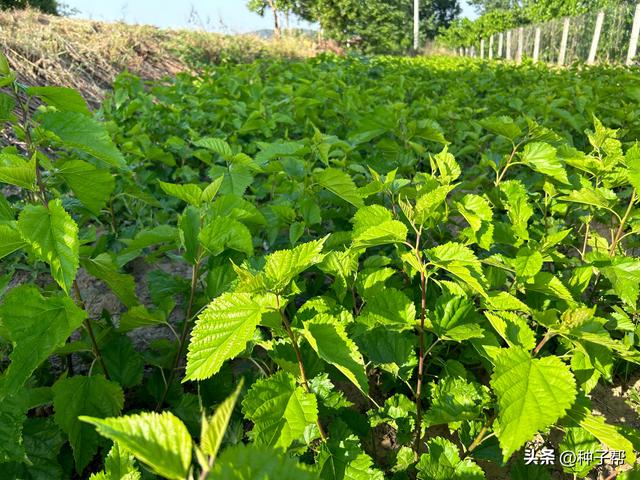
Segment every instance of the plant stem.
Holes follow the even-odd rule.
[[[468,455],[479,446],[486,437],[487,432],[493,423],[495,417],[490,417],[471,444],[468,449],[466,455]]]
[[[87,316],[84,321],[84,325],[89,335],[92,346],[92,350],[95,358],[99,363],[103,370],[106,378],[110,379],[107,367],[98,345],[97,340],[93,331],[90,320]],[[73,288],[75,292],[79,306],[85,311],[85,305],[76,279],[73,282]]]
[[[634,204],[636,199],[636,189],[634,188],[632,192],[630,200],[624,215],[621,220],[619,226],[615,235],[613,239],[611,247],[609,253],[611,257],[614,254],[621,237],[627,220],[631,213]]]
[[[311,393],[311,390],[309,386],[300,349],[294,333],[286,316],[280,305],[280,296],[276,294],[276,305],[284,327],[291,341],[298,363],[300,373],[302,386],[306,393]],[[316,421],[321,439],[326,443],[327,436],[321,423],[320,423],[319,417]]]
[[[35,157],[35,167],[36,183],[40,193],[41,201],[44,207],[48,209],[48,201],[46,192],[46,188],[42,179],[39,162],[37,156],[37,148],[34,147],[29,126],[29,106],[23,102],[17,91],[14,91],[14,96],[22,111],[22,126],[24,131],[27,154]],[[91,325],[90,319],[86,317],[83,323],[88,333],[92,346],[92,350],[95,358],[100,364],[104,372],[105,378],[110,379],[108,371]],[[77,303],[82,310],[86,312],[84,301],[76,279],[74,279],[72,286],[77,298]],[[72,371],[72,364],[70,360],[68,363],[68,369]]]
[[[422,433],[422,410],[421,399],[424,369],[425,352],[424,329],[426,314],[426,284],[427,280],[426,273],[422,267],[420,272],[421,290],[421,309],[420,318],[419,341],[419,357],[416,392],[415,394],[416,410],[416,421],[414,445],[414,450],[417,461],[420,453],[420,449]],[[420,234],[418,234],[416,244],[415,253],[419,262],[422,263],[422,260],[419,251]]]
[[[539,343],[535,348],[533,351],[533,356],[536,356],[542,348],[548,341],[550,339],[554,336],[551,332],[547,332]]]
[[[160,400],[155,407],[157,412],[163,405],[166,400],[170,387],[174,379],[179,366],[183,351],[189,331],[196,290],[200,267],[200,252],[198,252],[195,263],[192,268],[191,282],[190,291],[183,327],[174,359],[170,373]]]
[[[500,184],[506,172],[510,166],[513,159],[518,150],[518,149],[522,143],[523,142],[521,142],[516,145],[514,145],[514,147],[505,165],[505,166],[497,178],[495,184],[497,186]]]

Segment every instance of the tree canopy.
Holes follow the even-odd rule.
[[[24,9],[28,7],[34,8],[40,10],[45,13],[57,15],[59,6],[57,0],[0,0],[0,10],[19,9]]]

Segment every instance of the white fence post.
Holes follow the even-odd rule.
[[[484,51],[485,41],[484,39],[483,39],[481,39],[480,46],[480,56],[483,61],[485,57]]]
[[[600,11],[597,16],[592,42],[587,63],[592,66],[595,63],[600,36],[603,23],[604,19],[604,11]]]
[[[497,56],[498,58],[502,58],[504,38],[504,36],[503,32],[501,32],[499,33],[498,42],[498,47]]]
[[[638,38],[640,31],[640,4],[637,4],[636,6],[633,24],[631,34],[628,52],[626,62],[627,65],[631,65],[633,62],[637,52],[638,42]]]
[[[522,63],[523,54],[524,34],[524,30],[521,26],[518,30],[518,45],[517,49],[516,60],[518,64]]]
[[[488,57],[490,60],[493,59],[493,51],[494,41],[494,37],[493,33],[490,37],[489,42],[489,48]]]
[[[420,4],[419,0],[414,0],[414,14],[413,37],[414,35],[413,42],[413,48],[416,53],[418,50],[420,45],[419,41],[420,29]]]
[[[558,58],[558,65],[561,66],[564,64],[565,60],[567,46],[568,40],[568,36],[570,24],[570,18],[566,17],[564,20],[562,37],[561,42],[560,50]]]
[[[505,56],[506,60],[511,60],[511,30],[506,31],[506,49]]]
[[[541,34],[541,29],[540,27],[536,27],[535,32],[534,44],[533,55],[533,62],[535,63],[539,61],[540,42]]]

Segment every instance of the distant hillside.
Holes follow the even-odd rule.
[[[34,10],[0,11],[0,47],[7,56],[12,66],[19,74],[23,83],[34,85],[54,85],[69,86],[81,90],[88,101],[94,104],[99,103],[117,75],[125,69],[148,79],[156,79],[205,64],[216,64],[222,62],[248,62],[260,57],[270,56],[283,57],[304,57],[314,55],[318,49],[312,40],[305,36],[286,37],[278,41],[259,35],[240,35],[234,36],[188,30],[170,30],[153,27],[72,19],[45,15]]]

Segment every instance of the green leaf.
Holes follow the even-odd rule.
[[[436,267],[444,270],[463,284],[468,286],[484,297],[488,298],[484,286],[486,282],[481,268],[481,264],[471,249],[459,243],[450,242],[427,251],[427,255],[431,263]]]
[[[249,294],[243,293],[226,293],[212,301],[199,316],[194,327],[187,357],[186,377],[183,381],[192,380],[202,380],[210,377],[219,371],[225,361],[236,356],[244,350],[248,341],[252,338],[255,330],[261,320],[262,312],[261,306],[253,300]]]
[[[234,392],[218,406],[213,416],[209,418],[203,417],[200,441],[200,449],[206,455],[215,460],[221,445],[236,403],[245,381],[242,377]]]
[[[46,86],[40,87],[30,87],[26,89],[26,93],[31,96],[37,96],[45,103],[61,111],[76,112],[91,117],[91,113],[85,101],[81,95],[77,90],[68,87]]]
[[[635,309],[640,291],[640,261],[629,257],[615,257],[612,261],[610,266],[600,267],[599,269],[602,273],[611,283],[615,293],[624,303]]]
[[[66,439],[51,417],[41,418],[27,418],[24,426],[23,433],[26,458],[21,459],[21,463],[3,464],[2,468],[6,478],[25,480],[61,480],[65,477],[58,455],[62,446],[66,443]]]
[[[244,445],[240,444],[225,450],[221,455],[208,478],[212,480],[311,480],[318,478],[315,474],[289,456],[279,451],[266,447],[254,445]]]
[[[327,237],[325,238],[301,244],[290,250],[281,250],[273,253],[266,257],[264,272],[266,276],[267,286],[270,291],[277,292],[284,290],[291,281],[298,275],[312,266],[319,263],[323,260],[324,256],[321,252]]]
[[[535,171],[551,177],[559,181],[564,184],[570,184],[562,160],[558,158],[556,149],[547,143],[539,142],[534,142],[526,145],[521,155],[521,160]]]
[[[253,243],[252,236],[247,227],[235,219],[227,217],[217,217],[202,229],[199,235],[199,240],[203,247],[212,255],[216,256],[221,254],[226,247],[244,253],[249,257],[253,256]]]
[[[469,382],[463,378],[447,376],[431,387],[431,402],[430,407],[425,414],[425,422],[429,426],[476,419],[489,404],[491,400],[488,388],[475,382]]]
[[[119,383],[123,387],[133,387],[142,383],[143,373],[145,364],[143,356],[135,349],[132,341],[128,336],[120,334],[115,334],[101,345],[101,353],[107,369],[112,380]]]
[[[535,334],[527,323],[526,319],[515,313],[506,311],[491,313],[493,312],[484,312],[485,316],[496,332],[511,346],[519,346],[527,350],[532,350],[536,344]]]
[[[308,427],[315,424],[318,415],[317,402],[314,394],[305,392],[303,388],[297,385],[294,377],[282,370],[272,376],[258,381],[250,389],[242,402],[243,410],[246,418],[254,423],[254,427],[251,433],[254,443],[260,446],[271,446],[277,448],[288,448],[292,442],[302,437]]]
[[[493,133],[505,137],[513,142],[523,134],[521,130],[511,117],[503,116],[497,117],[490,117],[483,119],[479,122],[482,127]]]
[[[572,426],[580,426],[612,450],[623,450],[626,454],[626,462],[632,465],[636,462],[635,450],[632,442],[619,432],[617,427],[606,423],[604,418],[600,416],[596,416],[588,409],[588,401],[581,397],[572,408],[567,413],[566,417]]]
[[[166,322],[166,316],[160,311],[151,312],[145,307],[141,305],[137,305],[132,307],[120,317],[120,324],[118,330],[121,332],[127,332],[137,328],[156,325],[165,324]]]
[[[400,243],[406,240],[407,233],[407,229],[405,225],[398,221],[391,219],[391,212],[378,205],[373,205],[359,209],[353,220],[354,226],[352,247],[355,249],[364,248],[394,243]]]
[[[365,304],[360,316],[358,320],[370,325],[381,325],[389,328],[404,329],[413,328],[416,317],[416,311],[415,304],[402,291],[381,285],[375,285],[363,293]]]
[[[32,191],[36,190],[36,157],[35,154],[29,162],[22,157],[17,155],[5,153],[0,153],[0,182],[17,186]]]
[[[126,307],[130,308],[140,303],[136,294],[136,284],[135,279],[131,275],[120,273],[110,254],[106,253],[102,253],[94,258],[83,258],[81,261],[82,267],[93,276],[107,284],[114,293]]]
[[[21,393],[9,396],[1,395],[2,399],[0,403],[0,436],[3,440],[0,444],[0,465],[12,461],[22,461],[25,455],[25,450],[23,442],[23,425],[27,418],[27,413],[28,407]]]
[[[233,152],[231,148],[227,142],[221,139],[217,138],[206,137],[198,140],[194,142],[196,146],[210,150],[215,153],[219,154],[223,159],[226,159],[233,156]]]
[[[22,238],[22,236],[18,230],[9,224],[0,224],[0,259],[1,259],[25,247],[27,244]]]
[[[169,412],[158,413],[152,412],[146,412],[135,415],[102,419],[81,415],[80,420],[96,426],[98,433],[118,443],[157,474],[172,480],[184,480],[191,466],[192,446],[192,440],[186,427],[179,419]]]
[[[527,351],[520,347],[512,347],[507,349],[502,349],[496,357],[494,371],[491,377],[491,385],[498,398],[498,424],[494,427],[501,446],[504,462],[508,460],[510,456],[532,438],[537,432],[550,426],[563,416],[573,403],[577,394],[575,380],[568,367],[558,357],[552,356],[537,359],[533,359]]]
[[[567,287],[556,276],[549,272],[539,272],[525,284],[525,289],[528,291],[537,292],[555,297],[564,301],[571,306],[576,303]]]
[[[625,159],[628,169],[629,181],[633,187],[636,191],[640,191],[640,148],[636,142],[626,153]]]
[[[80,160],[71,160],[64,163],[59,166],[59,173],[72,190],[76,196],[90,212],[98,216],[101,210],[108,202],[115,187],[115,180],[112,174],[106,169],[99,169],[88,163]]]
[[[202,190],[197,184],[174,184],[158,181],[161,188],[166,194],[177,198],[187,203],[196,207],[200,206],[202,202]]]
[[[92,377],[80,376],[59,379],[53,386],[53,403],[55,414],[55,421],[68,436],[73,452],[77,471],[81,473],[91,460],[97,451],[99,444],[99,437],[93,428],[79,421],[78,417],[82,415],[101,417],[113,416],[119,414],[124,404],[124,395],[120,386],[116,383],[108,380],[102,375],[90,376]]]
[[[68,295],[75,279],[79,263],[79,253],[78,226],[64,209],[61,200],[57,199],[49,203],[48,208],[43,206],[29,205],[21,212],[17,225],[24,241],[28,243],[37,257],[50,265],[51,273],[54,279]]]
[[[599,188],[583,187],[578,190],[572,190],[566,195],[557,198],[559,199],[557,200],[591,206],[609,211],[613,211],[616,201],[615,194],[612,195],[609,191]]]
[[[363,359],[356,345],[348,336],[343,324],[338,319],[326,314],[319,314],[312,319],[304,323],[304,329],[303,334],[311,346],[318,354],[321,359],[333,365],[364,393],[368,393],[368,382]]]
[[[85,312],[77,307],[69,297],[43,297],[34,285],[25,285],[13,289],[6,296],[0,308],[0,331],[13,344],[13,350],[9,356],[11,363],[0,379],[0,400],[8,395],[18,392],[38,366],[43,362],[58,348],[62,347],[67,339],[82,323],[86,316]]]
[[[105,460],[105,471],[92,475],[88,480],[141,480],[141,475],[135,465],[135,457],[122,448],[115,442]]]
[[[125,161],[120,151],[116,148],[107,131],[103,125],[81,113],[75,112],[53,112],[49,111],[40,115],[42,127],[53,134],[55,139],[67,147],[75,148],[91,155],[117,168],[125,168]]]
[[[484,335],[484,331],[478,323],[478,318],[475,314],[475,307],[472,301],[464,297],[459,296],[453,297],[442,296],[438,300],[432,321],[432,328],[434,333],[442,340],[449,340],[460,342],[473,338],[482,338]]]
[[[517,252],[515,263],[515,268],[516,276],[520,278],[527,278],[535,276],[541,269],[543,265],[543,256],[539,251],[524,247]]]
[[[316,460],[316,464],[319,472],[319,478],[323,480],[384,480],[384,474],[379,470],[375,468],[372,458],[364,452],[356,435],[348,435],[345,439],[343,435],[336,435],[332,432],[328,442],[321,444]]]
[[[500,184],[500,190],[506,198],[506,207],[513,230],[517,237],[523,240],[529,240],[528,226],[528,222],[533,214],[533,210],[528,201],[529,196],[527,190],[521,182],[516,180],[509,180]]]
[[[483,479],[485,478],[483,470],[468,457],[461,461],[458,449],[454,443],[441,437],[431,438],[427,443],[428,452],[421,456],[416,468],[418,471],[417,479],[422,480],[466,480]]]
[[[347,202],[358,208],[364,207],[364,202],[355,184],[352,179],[348,174],[341,170],[333,168],[328,168],[315,173],[315,178],[319,185],[328,190]]]

